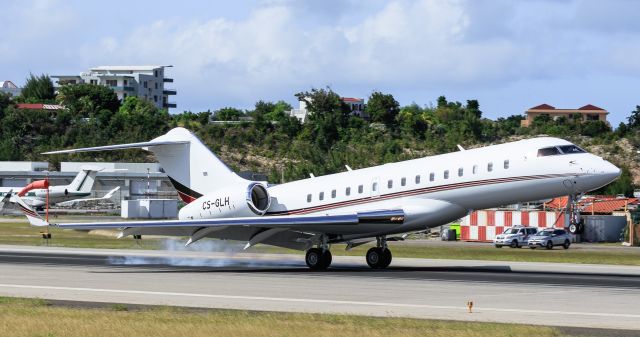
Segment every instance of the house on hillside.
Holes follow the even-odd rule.
[[[15,85],[12,81],[8,80],[4,81],[0,81],[0,92],[7,93],[14,97],[20,95],[22,89]]]
[[[350,111],[353,116],[361,117],[367,120],[369,119],[369,115],[366,113],[365,108],[366,107],[365,100],[361,98],[341,97],[341,101],[348,106]],[[305,101],[299,99],[299,108],[288,111],[289,115],[297,118],[304,123],[306,119],[309,112],[307,109],[307,105]]]
[[[169,89],[165,87],[165,83],[172,83],[174,79],[165,77],[165,70],[173,66],[169,65],[144,65],[142,66],[101,66],[89,69],[89,72],[83,72],[78,75],[56,75],[51,77],[57,79],[56,83],[60,86],[86,83],[90,84],[103,85],[111,88],[116,94],[119,99],[123,100],[129,96],[135,96],[150,102],[159,108],[177,108],[177,104],[169,100],[178,93],[175,89]]]
[[[586,105],[577,109],[559,109],[547,104],[542,104],[531,108],[526,111],[526,119],[521,121],[521,127],[529,127],[535,118],[541,116],[548,116],[555,120],[556,118],[564,117],[568,119],[572,119],[576,116],[580,116],[582,121],[601,121],[608,124],[607,119],[606,119],[609,112],[599,107],[589,104]]]

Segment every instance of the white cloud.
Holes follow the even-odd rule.
[[[108,16],[94,17],[95,6],[83,1],[36,1],[5,5],[0,18],[9,27],[0,44],[3,60],[33,70],[80,72],[91,66],[106,64],[174,64],[169,74],[174,77],[179,107],[197,109],[227,105],[247,107],[259,99],[292,99],[295,92],[326,85],[360,91],[342,93],[346,95],[367,95],[371,90],[382,88],[400,96],[405,92],[472,92],[473,87],[504,90],[516,83],[531,81],[555,83],[596,79],[598,74],[614,77],[637,76],[640,72],[637,60],[640,23],[635,17],[640,5],[634,1],[615,1],[604,3],[588,0],[549,1],[471,0],[319,1],[267,0],[244,5],[242,15],[230,15],[241,10],[227,8],[216,10],[221,4],[190,6],[188,12],[198,8],[201,12],[189,15],[170,2],[162,3],[166,10],[147,13],[144,5],[135,5],[132,13],[121,13],[116,20]]]

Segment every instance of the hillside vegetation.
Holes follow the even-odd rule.
[[[457,150],[457,144],[470,148],[531,137],[543,134],[565,138],[623,167],[623,177],[599,192],[632,195],[635,185],[640,185],[640,167],[636,151],[640,144],[640,106],[630,113],[627,123],[621,123],[615,130],[601,121],[582,122],[577,119],[561,119],[537,118],[528,129],[520,127],[521,114],[495,120],[484,118],[478,101],[452,102],[440,96],[435,106],[401,105],[389,94],[375,92],[368,98],[366,110],[371,116],[371,122],[352,116],[338,94],[328,88],[299,93],[298,98],[306,101],[310,114],[304,125],[286,113],[292,107],[284,102],[257,102],[252,110],[245,111],[230,107],[211,112],[171,114],[135,97],[128,97],[121,103],[112,90],[103,86],[85,84],[64,86],[53,96],[46,76],[32,76],[26,86],[37,85],[43,88],[24,90],[29,94],[11,99],[5,95],[0,96],[0,160],[48,160],[55,167],[60,161],[87,160],[110,161],[154,161],[148,153],[137,150],[44,157],[39,153],[49,150],[130,142],[147,141],[177,126],[182,126],[194,132],[233,169],[240,171],[248,170],[267,174],[271,182],[288,181],[308,177],[310,173],[321,175],[344,171],[347,164],[353,169]],[[17,109],[16,102],[45,102],[61,104],[66,108],[58,111]],[[211,119],[234,123],[210,123]]]

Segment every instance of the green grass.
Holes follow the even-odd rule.
[[[640,248],[634,247],[617,249],[613,247],[606,249],[590,249],[574,246],[567,250],[557,248],[549,251],[545,249],[531,250],[527,248],[513,249],[506,247],[498,250],[489,244],[481,246],[475,245],[448,244],[439,242],[420,244],[415,244],[408,241],[389,244],[395,257],[477,260],[539,262],[556,262],[593,264],[640,265]],[[50,228],[53,238],[50,242],[50,246],[63,247],[127,249],[158,249],[163,247],[163,239],[145,237],[138,242],[130,237],[119,239],[111,236],[91,234],[83,231],[63,230],[56,228]],[[25,222],[18,221],[7,223],[0,223],[0,244],[27,245],[46,245],[37,228],[31,227]],[[335,245],[332,249],[333,255],[364,256],[369,245],[360,246],[350,251],[344,251],[344,245]],[[249,249],[254,252],[275,253],[304,254],[303,252],[261,245]]]
[[[564,336],[557,328],[512,324],[427,320],[403,318],[381,318],[347,315],[311,314],[264,312],[233,310],[208,310],[160,307],[140,307],[123,311],[121,306],[109,305],[93,308],[78,308],[67,306],[54,305],[42,300],[0,298],[0,336],[24,337],[43,336],[87,337],[96,336],[135,336],[146,337],[173,336],[177,337],[224,336],[379,336],[453,336],[496,336]]]
[[[0,222],[0,244],[42,246],[49,245],[55,247],[90,248],[131,249],[159,249],[162,239],[145,239],[138,242],[130,237],[119,239],[103,235],[93,235],[86,231],[64,230],[55,227],[49,228],[53,238],[48,243],[43,240],[41,234],[42,228],[31,227],[27,222],[18,220],[15,222]]]

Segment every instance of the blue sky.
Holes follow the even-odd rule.
[[[135,1],[113,0],[106,2],[71,0],[4,1],[0,13],[3,30],[0,39],[0,77],[22,85],[28,73],[75,74],[97,65],[166,64],[175,65],[168,73],[175,79],[177,110],[199,111],[229,106],[249,108],[258,100],[284,100],[296,105],[295,93],[315,87],[329,86],[343,96],[366,97],[375,90],[393,94],[403,105],[415,102],[421,105],[433,104],[441,94],[452,100],[478,99],[486,117],[493,118],[521,113],[528,108],[545,102],[560,108],[576,108],[590,103],[611,111],[609,118],[614,126],[625,119],[640,101],[640,1],[510,1],[360,0],[291,1],[285,0],[241,1]]]

